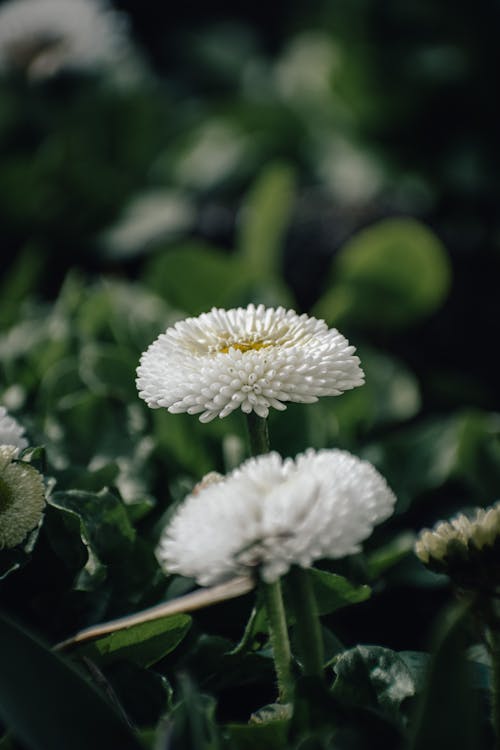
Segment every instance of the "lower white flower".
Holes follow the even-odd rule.
[[[28,534],[40,523],[45,505],[45,489],[42,475],[29,464],[15,461],[16,451],[15,447],[11,445],[0,445],[0,549],[7,548],[12,548],[22,543]]]
[[[201,422],[207,422],[218,416],[222,418],[239,408],[246,413],[254,412],[261,417],[267,417],[270,408],[285,410],[284,402],[312,403],[322,396],[334,396],[364,383],[364,375],[354,348],[336,329],[329,329],[324,321],[280,307],[271,309],[251,304],[247,307],[227,310],[214,308],[208,313],[181,321],[169,328],[143,353],[137,372],[137,386],[141,397],[153,408],[165,407],[172,413],[199,414]]]
[[[257,570],[265,582],[273,582],[286,573],[292,564],[308,567],[319,558],[339,558],[359,551],[361,542],[370,535],[375,525],[390,516],[394,509],[395,497],[384,479],[371,464],[341,450],[308,451],[292,459],[283,459],[274,452],[247,461],[221,481],[208,484],[186,498],[163,533],[157,551],[157,557],[167,572],[195,578],[200,585],[210,585]]]
[[[50,76],[62,69],[86,69],[114,62],[120,58],[125,48],[125,27],[123,15],[111,9],[105,0],[11,0],[0,6],[0,69],[12,69],[23,70],[31,79],[42,79]]]
[[[6,408],[0,405],[0,446],[6,445],[15,447],[17,453],[27,447],[28,443],[24,436],[24,430],[16,420],[7,413]]]

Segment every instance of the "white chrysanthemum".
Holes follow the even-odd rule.
[[[21,450],[27,447],[28,443],[24,437],[24,430],[16,420],[9,415],[4,407],[0,405],[0,446],[6,445],[9,446],[13,446],[16,450],[16,454]]]
[[[478,508],[473,515],[469,517],[461,513],[450,521],[439,521],[432,530],[426,529],[422,530],[415,545],[415,552],[422,562],[432,568],[441,572],[449,572],[458,562],[462,569],[476,564],[478,559],[496,546],[500,539],[500,502],[488,508]]]
[[[23,542],[28,533],[36,527],[41,519],[45,504],[45,490],[42,475],[28,464],[14,461],[16,450],[12,445],[2,445],[0,449],[0,548],[12,548]]]
[[[294,459],[283,460],[276,452],[250,459],[219,482],[212,482],[188,496],[164,531],[157,552],[158,558],[168,572],[195,578],[202,585],[211,585],[257,569],[265,581],[272,582],[287,572],[293,563],[306,568],[322,557],[339,558],[359,551],[361,542],[370,535],[375,525],[390,516],[396,499],[384,479],[371,464],[341,450],[310,450]]]
[[[0,7],[0,69],[16,69],[24,71],[31,79],[46,78],[63,69],[84,69],[102,66],[117,60],[124,50],[125,34],[125,25],[123,16],[109,7],[105,0],[11,0]]]
[[[188,318],[167,329],[143,354],[137,372],[137,386],[141,397],[153,408],[165,407],[172,413],[200,414],[200,421],[207,422],[218,416],[223,418],[239,407],[246,413],[253,411],[260,417],[267,417],[270,407],[282,410],[286,408],[283,402],[313,403],[321,396],[334,396],[364,383],[364,375],[354,348],[336,329],[329,329],[324,321],[280,307],[275,309],[251,305],[247,307],[227,310],[214,308],[196,318]]]

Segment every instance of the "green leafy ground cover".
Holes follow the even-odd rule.
[[[61,76],[36,86],[5,75],[0,81],[0,212],[4,267],[0,289],[0,402],[24,425],[31,445],[22,457],[45,475],[48,501],[42,524],[17,549],[0,549],[0,713],[2,750],[64,750],[82,747],[307,750],[490,748],[494,741],[489,722],[490,660],[463,602],[456,603],[446,578],[428,572],[412,553],[416,532],[460,510],[494,503],[500,486],[500,418],[488,349],[494,348],[490,322],[497,314],[498,230],[485,197],[493,176],[471,125],[460,137],[429,150],[424,136],[437,91],[447,90],[455,104],[470,87],[471,71],[451,64],[472,54],[453,21],[448,42],[463,58],[412,41],[406,69],[390,61],[404,56],[379,40],[381,21],[406,29],[399,10],[377,11],[368,28],[372,43],[358,47],[353,22],[369,19],[362,3],[356,11],[337,12],[322,26],[290,33],[274,54],[265,54],[251,25],[211,27],[186,41],[186,65],[166,72],[154,55],[140,82],[120,89],[100,76]],[[54,646],[84,628],[178,598],[195,587],[192,581],[162,573],[153,551],[175,506],[209,470],[229,471],[250,453],[240,413],[202,426],[195,417],[150,410],[136,397],[135,372],[141,352],[171,323],[215,306],[232,307],[253,302],[290,307],[324,318],[357,345],[367,384],[344,395],[269,415],[272,448],[289,457],[307,448],[342,447],[374,463],[398,497],[396,512],[351,559],[321,562],[311,573],[325,640],[325,683],[298,674],[293,715],[279,704],[263,605],[253,592],[211,607],[142,624],[60,652]],[[420,34],[434,12],[422,10]],[[297,623],[288,618],[293,642]],[[483,36],[489,26],[479,13]]]

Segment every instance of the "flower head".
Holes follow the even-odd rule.
[[[16,453],[27,447],[28,443],[24,437],[24,430],[18,422],[7,413],[6,408],[0,405],[0,446],[12,446],[16,449]]]
[[[395,497],[383,478],[371,464],[341,450],[310,450],[294,459],[282,459],[276,452],[250,459],[220,481],[207,484],[186,498],[163,533],[157,552],[158,558],[167,571],[193,577],[202,585],[209,585],[257,570],[265,581],[272,582],[288,571],[293,563],[307,568],[316,560],[324,557],[339,558],[359,551],[361,542],[371,534],[373,527],[392,513]]]
[[[123,16],[110,8],[104,0],[11,0],[0,7],[0,69],[11,69],[20,70],[33,79],[47,78],[63,69],[85,69],[97,67],[115,61],[121,54],[125,37]]]
[[[484,585],[500,586],[500,564],[498,560],[498,553],[500,549],[500,502],[489,508],[476,510],[470,518],[461,513],[448,522],[439,521],[432,530],[424,529],[420,534],[415,546],[415,551],[420,560],[433,571],[447,574],[462,586],[474,586],[481,581]]]
[[[260,417],[266,417],[271,407],[281,410],[286,408],[283,402],[313,403],[321,396],[337,395],[364,383],[364,376],[354,347],[335,329],[329,329],[324,321],[280,307],[271,309],[251,304],[247,307],[227,310],[214,308],[208,313],[181,321],[166,330],[143,354],[137,372],[137,386],[141,397],[153,408],[165,407],[172,413],[199,414],[201,422],[207,422],[218,416],[223,418],[239,407],[246,413],[253,411]]]
[[[8,445],[0,445],[0,548],[12,548],[23,542],[28,533],[34,529],[41,520],[45,503],[45,490],[42,475],[27,463],[15,461],[16,450],[14,446]]]

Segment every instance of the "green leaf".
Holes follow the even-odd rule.
[[[24,543],[14,548],[0,550],[0,582],[14,572],[27,564],[30,559],[40,531],[40,526],[31,531]]]
[[[371,593],[370,587],[366,585],[357,585],[353,584],[344,577],[339,575],[314,568],[310,568],[308,573],[312,581],[313,589],[317,604],[319,615],[325,615],[347,606],[365,601],[370,597]]]
[[[367,447],[363,452],[363,457],[376,465],[386,479],[398,498],[397,510],[401,512],[421,493],[440,486],[457,471],[457,416],[452,416],[447,418],[429,419],[405,429],[394,432],[384,441]]]
[[[147,286],[172,305],[193,316],[208,311],[214,306],[230,307],[248,285],[248,276],[242,263],[236,257],[199,243],[190,243],[164,251],[154,256],[146,267],[144,281]]]
[[[262,748],[266,750],[288,750],[287,737],[289,720],[284,719],[276,719],[263,723],[253,723],[249,725],[230,724],[226,726],[225,730],[229,738],[231,750],[256,750],[256,748]]]
[[[131,662],[115,662],[102,668],[103,677],[108,681],[125,713],[135,727],[154,727],[158,722],[171,708],[173,690],[167,679],[161,675],[149,669],[142,668]]]
[[[471,750],[488,746],[482,727],[479,704],[479,695],[473,686],[471,665],[467,661],[465,651],[466,639],[464,625],[469,612],[466,606],[460,606],[448,611],[439,624],[435,638],[436,644],[429,668],[424,691],[417,707],[409,746],[410,750],[440,750],[446,746],[456,750]]]
[[[198,750],[221,750],[222,746],[219,729],[216,723],[215,716],[216,703],[212,697],[199,692],[195,685],[187,674],[180,673],[178,683],[178,688],[181,699],[169,716],[168,735],[157,742],[159,747],[185,748],[191,748]]]
[[[265,168],[253,186],[243,207],[238,240],[239,254],[252,278],[266,281],[274,276],[281,276],[281,255],[285,234],[292,210],[294,198],[294,172],[288,165],[276,163]]]
[[[0,717],[13,734],[31,750],[87,750],[91,747],[97,750],[108,750],[115,747],[124,750],[140,750],[140,744],[127,726],[96,690],[62,659],[49,651],[32,637],[0,615],[0,659],[2,666],[0,673]]]
[[[176,648],[186,635],[191,625],[191,617],[184,614],[175,615],[135,625],[129,628],[117,631],[77,648],[76,655],[88,657],[100,664],[107,664],[119,660],[126,660],[142,667],[150,667]]]
[[[88,558],[75,586],[81,590],[88,590],[101,583],[106,574],[106,566],[113,566],[115,573],[120,575],[134,550],[135,531],[130,522],[125,507],[117,497],[105,488],[98,493],[75,490],[56,492],[49,497],[48,502],[52,508],[58,509],[69,516],[67,521],[73,528],[78,522],[79,534],[88,554]],[[64,539],[59,533],[53,537],[64,558],[69,554],[69,550],[65,551]]]
[[[352,324],[371,329],[375,327],[396,328],[410,324],[419,319],[434,312],[445,300],[450,284],[450,266],[446,251],[439,239],[424,225],[410,218],[397,218],[382,221],[358,233],[342,249],[335,260],[332,276],[333,284],[315,307],[314,314],[336,325]]]
[[[397,725],[404,724],[400,709],[402,701],[415,695],[416,689],[415,681],[405,661],[395,652],[379,646],[358,646],[342,654],[335,663],[334,670],[337,676],[332,690],[333,694],[345,705],[369,708],[378,714],[392,721]]]
[[[376,578],[386,571],[392,568],[413,552],[416,536],[413,532],[406,531],[399,534],[385,545],[377,549],[368,556],[366,561],[369,574],[371,577]]]

